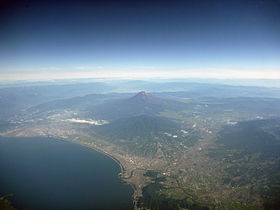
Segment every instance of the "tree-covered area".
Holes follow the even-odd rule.
[[[280,194],[280,142],[279,129],[280,121],[275,119],[271,120],[261,120],[242,122],[234,126],[227,126],[220,132],[213,147],[208,149],[207,155],[216,161],[220,161],[225,173],[223,176],[223,184],[232,186],[233,187],[245,187],[250,189],[251,195],[260,195],[263,201],[264,207],[268,209],[276,209],[277,205],[279,208]]]
[[[139,202],[138,207],[143,207],[155,210],[166,210],[175,209],[173,210],[185,208],[184,209],[204,210],[209,209],[205,204],[205,206],[194,202],[190,199],[184,198],[186,199],[174,199],[166,196],[166,195],[160,192],[166,188],[163,184],[159,183],[162,182],[164,177],[160,177],[159,172],[150,170],[146,172],[145,176],[151,177],[152,181],[154,182],[150,184],[143,188],[142,192],[143,196],[139,199]]]
[[[156,152],[157,142],[162,141],[166,138],[164,135],[165,132],[169,132],[174,133],[179,128],[177,124],[169,120],[163,118],[145,115],[133,116],[135,117],[123,118],[112,122],[112,123],[101,126],[95,128],[95,130],[100,137],[117,144],[128,148],[130,152],[137,152],[137,154],[145,154],[149,153],[152,154]]]
[[[114,140],[115,139],[131,139],[137,136],[143,139],[152,139],[155,135],[159,135],[162,132],[171,132],[178,129],[178,125],[171,121],[163,118],[150,116],[146,115],[133,116],[135,117],[123,118],[112,122],[112,123],[97,127],[96,129],[99,133],[108,137],[108,139]]]
[[[260,120],[244,122],[241,122],[234,126],[229,126],[223,129],[220,133],[218,137],[217,143],[223,144],[225,148],[231,148],[237,149],[243,151],[247,153],[256,153],[261,152],[261,158],[268,158],[268,155],[272,157],[273,156],[278,156],[280,149],[280,137],[277,133],[280,129],[280,120]]]
[[[104,125],[93,128],[97,135],[101,138],[119,145],[126,149],[127,152],[130,152],[141,156],[146,155],[155,156],[159,148],[166,154],[167,154],[178,149],[178,143],[182,143],[180,144],[191,147],[199,140],[199,134],[193,131],[186,136],[181,132],[179,123],[166,118],[146,115],[140,115],[127,118],[123,118]]]

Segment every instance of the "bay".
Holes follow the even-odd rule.
[[[116,162],[105,155],[89,148],[66,141],[50,138],[32,137],[34,138],[8,138],[0,137],[0,196],[5,196],[16,208],[37,209],[133,209],[132,198],[133,190],[130,186],[122,182],[118,175],[120,172],[120,167]]]

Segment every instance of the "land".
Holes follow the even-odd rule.
[[[215,88],[199,84],[188,91],[165,91],[174,87],[187,88],[188,84],[172,84],[163,86],[167,89],[156,92],[143,92],[123,91],[111,93],[105,92],[59,99],[43,99],[27,105],[2,118],[1,125],[1,136],[42,136],[59,138],[93,148],[109,156],[120,164],[122,180],[132,186],[134,190],[133,196],[135,209],[270,209],[279,207],[280,182],[280,100],[275,90],[246,87],[216,86]],[[251,97],[245,95],[244,90],[250,93]],[[265,96],[259,93],[269,92]],[[156,84],[150,84],[154,88]]]

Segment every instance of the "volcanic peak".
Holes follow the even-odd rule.
[[[142,98],[147,97],[151,97],[153,96],[149,93],[145,91],[142,91],[138,93],[135,97],[141,97]]]
[[[163,102],[158,98],[145,91],[142,91],[140,92],[131,99],[137,101],[140,103],[140,102],[143,103],[143,102],[146,103],[156,104],[160,104]]]

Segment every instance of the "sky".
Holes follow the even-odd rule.
[[[42,79],[103,77],[130,78],[149,78],[153,77],[166,78],[262,78],[269,79],[280,78],[280,0],[267,0],[263,1],[255,0],[229,1],[222,0],[202,1],[198,0],[180,1],[175,0],[155,1],[70,1],[55,1],[51,0],[31,1],[24,0],[20,1],[9,0],[0,2],[0,80]]]

